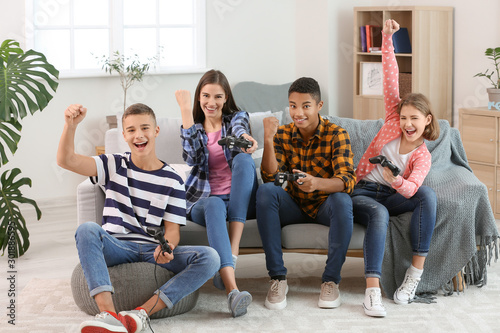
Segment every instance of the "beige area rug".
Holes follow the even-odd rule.
[[[319,309],[317,305],[320,283],[319,277],[289,278],[288,307],[280,311],[267,310],[263,305],[269,282],[266,278],[238,279],[240,289],[250,291],[254,299],[248,310],[247,315],[237,318],[230,317],[224,293],[213,287],[210,280],[203,286],[196,307],[188,313],[174,317],[152,321],[152,327],[155,332],[277,332],[403,332],[500,332],[500,262],[489,267],[488,284],[482,288],[470,287],[463,294],[445,297],[439,293],[435,304],[421,304],[415,303],[404,306],[397,305],[384,298],[388,314],[387,318],[372,318],[364,315],[361,304],[363,300],[364,279],[355,277],[345,278],[341,284],[342,305],[336,309]],[[71,293],[69,280],[49,279],[32,279],[19,295],[16,326],[6,325],[2,319],[0,332],[77,332],[81,322],[90,318],[75,305]]]

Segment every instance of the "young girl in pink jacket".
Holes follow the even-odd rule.
[[[436,140],[439,136],[438,122],[432,113],[428,99],[421,94],[409,94],[400,100],[398,82],[398,67],[392,42],[392,34],[399,30],[399,24],[393,20],[386,20],[383,29],[382,54],[384,99],[386,112],[384,124],[362,157],[356,171],[358,182],[352,194],[354,217],[354,222],[367,226],[364,244],[366,291],[363,305],[365,313],[370,316],[382,317],[387,314],[382,302],[380,280],[389,216],[412,212],[411,224],[412,264],[407,270],[403,282],[393,295],[396,304],[407,304],[412,301],[423,271],[425,259],[428,253],[436,218],[436,196],[432,189],[422,184],[431,166],[431,157],[424,140]],[[385,164],[384,160],[393,166],[393,170]]]

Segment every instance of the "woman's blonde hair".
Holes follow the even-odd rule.
[[[399,115],[403,106],[412,106],[419,110],[426,117],[431,114],[431,122],[424,128],[423,136],[426,140],[433,141],[439,138],[440,130],[438,120],[433,114],[429,100],[422,94],[418,93],[410,93],[403,98],[398,105],[397,111]]]

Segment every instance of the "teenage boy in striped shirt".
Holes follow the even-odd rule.
[[[177,246],[180,239],[180,226],[186,224],[186,214],[185,189],[181,177],[166,163],[158,159],[155,152],[155,140],[159,132],[154,112],[147,105],[137,103],[127,108],[122,119],[124,137],[131,151],[123,154],[109,154],[90,157],[74,153],[74,139],[77,126],[86,117],[87,109],[78,104],[71,105],[64,111],[65,122],[57,154],[57,161],[59,166],[82,175],[91,177],[92,181],[104,187],[106,198],[103,214],[102,227],[95,222],[87,222],[79,226],[75,235],[79,257],[89,288],[90,294],[94,298],[101,312],[92,320],[86,321],[80,325],[81,332],[139,332],[146,328],[150,315],[166,307],[171,308],[181,299],[201,287],[207,280],[213,276],[220,266],[220,259],[216,251],[211,248],[202,246]],[[117,314],[112,299],[113,288],[111,284],[107,267],[120,264],[141,261],[156,263],[175,273],[175,276],[157,290],[147,302],[130,311],[123,311]],[[163,252],[158,242],[146,232],[146,227],[163,227],[164,235],[173,253]]]
[[[280,127],[276,118],[271,117],[264,119],[264,150],[261,167],[262,177],[265,183],[259,187],[257,194],[257,220],[266,258],[266,266],[272,281],[265,302],[267,308],[276,310],[285,308],[288,289],[286,277],[287,271],[284,265],[281,238],[281,228],[286,225],[300,223],[316,223],[329,226],[328,242],[328,254],[322,282],[318,306],[322,308],[334,308],[340,306],[340,298],[338,286],[341,279],[340,272],[345,259],[352,232],[353,224],[352,201],[349,195],[355,184],[355,174],[353,166],[353,154],[351,150],[349,135],[344,129],[322,118],[319,113],[323,105],[319,85],[313,78],[300,78],[291,85],[288,92],[290,112],[293,122]],[[289,181],[285,189],[273,184],[274,176],[279,172],[301,173],[306,176],[293,182]]]

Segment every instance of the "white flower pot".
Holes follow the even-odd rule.
[[[490,102],[494,102],[496,103],[500,102],[500,89],[488,88],[487,87],[487,91],[489,99]]]

